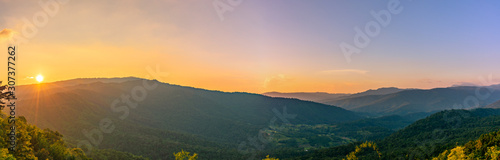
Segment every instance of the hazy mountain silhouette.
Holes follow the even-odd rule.
[[[268,92],[262,94],[264,95],[272,97],[294,98],[302,100],[313,101],[315,102],[328,104],[328,102],[343,99],[352,98],[370,95],[382,95],[394,93],[402,91],[407,89],[401,89],[393,87],[389,87],[385,88],[381,88],[373,90],[371,89],[366,91],[353,94],[346,94],[340,93],[336,94],[321,92],[294,92],[290,93],[272,92]]]
[[[486,106],[484,107],[487,108],[500,108],[500,100],[498,101],[497,101],[493,103]]]
[[[372,95],[349,98],[325,102],[327,104],[338,106],[349,110],[372,113],[381,115],[400,114],[400,115],[404,114],[422,112],[434,112],[449,109],[465,109],[473,107],[482,107],[492,103],[500,99],[500,92],[493,92],[488,96],[484,98],[482,96],[476,97],[476,91],[480,88],[481,95],[485,94],[490,91],[483,87],[463,86],[461,87],[439,88],[427,90],[412,89],[384,95]],[[489,88],[494,88],[499,86],[494,84],[493,86],[489,86]],[[476,106],[474,99],[480,104]]]
[[[272,97],[293,98],[303,100],[316,102],[320,103],[326,100],[337,99],[350,95],[352,94],[334,94],[322,92],[294,92],[290,93],[272,92],[267,92],[262,94],[271,97]]]

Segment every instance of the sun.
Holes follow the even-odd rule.
[[[44,77],[42,75],[38,75],[37,77],[36,75],[36,79],[38,82],[42,82],[44,79]]]

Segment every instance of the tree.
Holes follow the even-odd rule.
[[[0,150],[0,159],[5,160],[16,160],[16,159],[11,153],[10,155],[8,149],[4,148]]]
[[[268,154],[265,159],[262,160],[280,160],[277,158],[270,158]]]
[[[357,146],[356,145],[355,151],[353,151],[347,155],[346,154],[346,159],[349,160],[356,160],[360,159],[355,155],[363,151],[364,148],[372,148],[377,154],[377,156],[380,160],[381,155],[376,144],[372,142],[368,142],[368,141],[366,142],[361,144]]]
[[[9,122],[9,117],[0,110],[0,159],[3,160],[48,159],[90,160],[85,155],[81,149],[75,149],[67,148],[66,142],[62,139],[62,135],[55,131],[48,129],[42,130],[35,126],[28,124],[26,120],[23,116],[15,117],[15,125],[16,129],[15,135],[16,141],[15,152],[11,152],[8,150],[10,138],[7,134],[9,131],[11,126],[11,122]],[[0,86],[0,108],[4,108],[7,99],[14,98],[14,96],[10,91],[5,92],[8,86]]]
[[[198,157],[199,156],[195,153],[192,154],[194,155],[190,155],[190,152],[186,152],[182,150],[180,151],[182,152],[174,153],[175,159],[176,160],[196,160]]]
[[[467,157],[464,152],[464,147],[458,146],[460,147],[457,147],[451,150],[449,155],[447,156],[448,158],[448,160],[462,160],[467,159]]]
[[[488,147],[488,152],[487,150],[486,156],[492,160],[500,160],[500,147],[494,146],[490,147]]]

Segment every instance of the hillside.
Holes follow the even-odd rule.
[[[19,114],[25,116],[28,121],[42,128],[51,128],[64,134],[74,145],[88,138],[84,135],[83,130],[89,132],[98,128],[100,123],[103,119],[117,127],[110,133],[102,133],[102,141],[92,145],[102,149],[114,149],[139,155],[144,155],[155,160],[161,157],[173,157],[171,154],[185,148],[202,156],[216,156],[221,159],[229,159],[233,156],[239,154],[235,148],[250,137],[258,136],[261,130],[286,123],[311,125],[344,122],[362,118],[352,112],[337,107],[294,99],[274,98],[255,94],[243,93],[228,93],[167,84],[149,80],[131,80],[122,82],[97,82],[67,85],[60,81],[56,84],[46,83],[38,85],[19,86]],[[145,83],[158,86],[154,89],[146,91],[143,101],[135,102],[130,96],[133,90],[136,90]],[[127,106],[126,102],[113,104],[115,100],[120,101],[123,97],[129,97],[132,105]]]
[[[381,140],[374,141],[377,145],[382,155],[380,159],[428,159],[437,156],[446,150],[451,149],[458,145],[463,145],[470,141],[478,138],[483,134],[489,133],[500,129],[500,110],[496,109],[476,109],[471,111],[463,110],[453,110],[443,111],[432,115],[424,119],[418,121],[402,129]],[[307,159],[311,158],[316,159],[342,159],[351,152],[354,151],[355,147],[361,143],[358,142],[345,145],[326,149],[322,149],[311,152],[295,152],[285,151],[277,152],[276,157],[280,157],[283,159]],[[356,155],[361,159],[379,159],[368,153]],[[303,155],[301,156],[290,156],[288,155]]]
[[[0,117],[0,121],[1,133],[0,140],[1,138],[0,145],[1,150],[0,159],[7,159],[12,158],[19,159],[32,159],[36,158],[43,159],[82,159],[84,160],[89,159],[85,154],[80,148],[67,148],[65,141],[62,139],[62,135],[49,129],[42,130],[34,126],[27,123],[25,117],[17,118],[16,121],[16,142],[17,144],[13,153],[7,149],[10,147],[9,141],[10,143],[9,137],[6,132],[10,130],[10,125],[6,116],[2,111]]]
[[[477,139],[469,142],[462,146],[458,146],[452,149],[444,151],[438,156],[433,158],[433,160],[442,160],[465,159],[490,159],[494,160],[500,158],[500,131],[496,131],[491,133],[480,135],[482,136]]]

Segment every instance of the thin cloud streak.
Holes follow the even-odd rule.
[[[353,69],[343,69],[341,70],[330,70],[320,71],[321,74],[344,74],[348,73],[361,74],[366,74],[370,71],[363,70]]]

